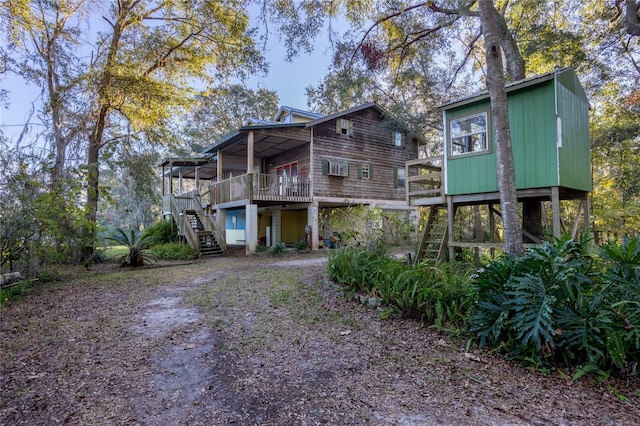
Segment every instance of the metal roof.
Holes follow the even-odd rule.
[[[556,76],[572,69],[571,67],[564,67],[566,68],[557,69],[548,73],[531,77],[506,84],[505,89],[507,93],[523,89],[524,88],[537,85],[547,81],[555,79]],[[489,93],[487,89],[478,93],[462,98],[457,99],[441,105],[437,109],[441,111],[450,109],[476,102],[489,98]]]

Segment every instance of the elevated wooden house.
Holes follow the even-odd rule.
[[[407,202],[413,206],[430,206],[429,216],[416,258],[430,256],[444,259],[447,247],[452,256],[456,247],[477,247],[494,249],[503,247],[498,231],[499,199],[495,143],[492,128],[489,94],[485,92],[441,106],[444,132],[444,152],[442,156],[412,160],[407,163]],[[580,226],[588,227],[588,194],[592,188],[589,127],[589,104],[584,91],[573,69],[565,68],[543,75],[512,83],[507,86],[508,106],[517,194],[526,217],[531,205],[540,220],[546,214],[539,208],[550,202],[552,234],[559,237],[567,231],[561,213],[561,202],[568,200],[580,200],[572,230],[574,237]],[[489,229],[481,239],[477,234],[472,241],[463,241],[454,226],[456,212],[461,206],[483,205],[488,207]],[[525,231],[525,242],[540,242],[540,236]]]
[[[323,209],[339,208],[349,205],[367,205],[395,211],[414,212],[417,208],[408,206],[405,187],[406,162],[418,156],[418,140],[374,102],[325,116],[287,107],[281,108],[274,121],[250,119],[244,126],[207,147],[200,158],[186,159],[170,158],[162,161],[164,214],[174,216],[182,235],[195,247],[203,251],[211,247],[224,251],[225,244],[244,244],[248,253],[254,252],[258,244],[272,246],[278,243],[293,244],[310,236],[311,247],[316,250],[329,236],[319,223],[319,216]]]

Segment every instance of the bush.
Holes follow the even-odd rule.
[[[284,243],[280,242],[274,245],[270,248],[268,252],[273,255],[279,255],[283,254],[286,249],[286,245]]]
[[[177,227],[174,222],[172,217],[166,220],[162,220],[147,228],[146,229],[143,234],[143,237],[147,237],[152,239],[154,243],[160,245],[164,244],[177,242],[178,235],[177,234]]]
[[[352,247],[345,247],[330,255],[328,272],[331,279],[344,285],[348,293],[360,292],[380,297],[387,307],[385,315],[394,314],[403,317],[415,318],[433,325],[440,330],[460,330],[466,323],[466,318],[473,299],[473,293],[469,284],[467,268],[460,269],[459,264],[450,264],[434,267],[426,263],[415,267],[407,265],[404,261],[388,256],[382,248],[375,251],[369,251]]]
[[[151,247],[149,251],[158,259],[169,260],[187,260],[199,258],[199,253],[190,246],[191,245],[172,242],[174,243],[167,243]]]
[[[601,249],[601,257],[591,254],[588,238],[584,237],[576,242],[566,238],[537,246],[521,257],[507,256],[492,262],[474,276],[473,285],[478,299],[472,322],[472,331],[476,332],[481,346],[500,347],[511,356],[538,366],[545,366],[558,361],[566,365],[580,366],[579,372],[608,370],[612,368],[624,369],[640,360],[640,241],[627,239],[622,245],[610,243]]]
[[[301,251],[308,250],[310,249],[308,244],[306,240],[304,238],[303,240],[297,241],[295,244],[295,248],[297,251]]]
[[[28,280],[24,280],[4,288],[0,288],[0,307],[5,305],[11,301],[19,300],[25,296],[32,288],[32,283]]]

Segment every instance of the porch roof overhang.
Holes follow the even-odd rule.
[[[274,156],[294,148],[303,144],[309,142],[309,137],[305,134],[295,131],[291,132],[290,129],[305,129],[305,123],[275,123],[269,124],[244,126],[222,138],[213,144],[205,148],[203,152],[211,155],[217,161],[217,152],[223,152],[223,158],[229,155],[234,156],[244,156],[246,159],[248,142],[248,136],[250,132],[254,132],[254,156],[257,158],[266,158]]]
[[[217,177],[217,168],[219,159],[218,152],[222,153],[222,167],[225,172],[231,172],[235,174],[247,173],[247,161],[249,137],[249,133],[253,131],[253,158],[270,158],[310,142],[310,130],[305,128],[305,123],[293,123],[289,124],[275,123],[270,124],[244,126],[229,134],[204,149],[202,158],[186,159],[166,159],[159,165],[165,167],[172,165],[173,177],[182,177],[188,179],[195,179],[195,170],[198,169],[198,175],[200,179],[210,180]],[[166,170],[167,174],[172,173]]]
[[[181,177],[188,179],[195,179],[196,175],[196,169],[198,169],[198,174],[199,178],[210,179],[207,175],[207,171],[212,161],[212,157],[188,158],[178,158],[170,157],[162,160],[158,165],[158,167],[162,167],[164,176],[172,176],[176,178]],[[215,167],[212,168],[215,172]]]

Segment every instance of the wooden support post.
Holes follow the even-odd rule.
[[[165,184],[166,186],[165,177],[165,167],[163,163],[162,170],[162,194],[163,198],[166,192],[166,189]]]
[[[552,187],[551,190],[552,212],[553,220],[553,233],[554,237],[559,238],[561,237],[561,223],[560,206],[559,187]]]
[[[169,194],[173,195],[173,164],[171,160],[170,165],[169,184]]]
[[[586,193],[583,195],[584,223],[584,228],[583,232],[587,232],[587,230],[590,230],[590,208],[589,195],[590,194]]]
[[[318,250],[319,232],[319,225],[318,227],[319,219],[319,211],[317,203],[314,205],[310,205],[307,210],[308,223],[311,227],[311,244],[309,248],[312,250]]]
[[[447,196],[447,216],[448,224],[447,228],[448,236],[449,260],[452,261],[455,257],[455,250],[452,244],[454,241],[454,218],[455,212],[452,197]]]
[[[253,131],[249,131],[247,141],[247,169],[246,173],[253,173],[254,165],[254,133]]]
[[[490,233],[490,243],[495,243],[495,237],[496,227],[495,216],[493,210],[493,205],[489,203],[488,208],[489,223]],[[491,258],[494,258],[495,254],[495,249],[491,247],[490,252]]]
[[[223,173],[222,158],[223,154],[219,149],[217,152],[217,181],[218,183],[222,181],[223,179]]]

